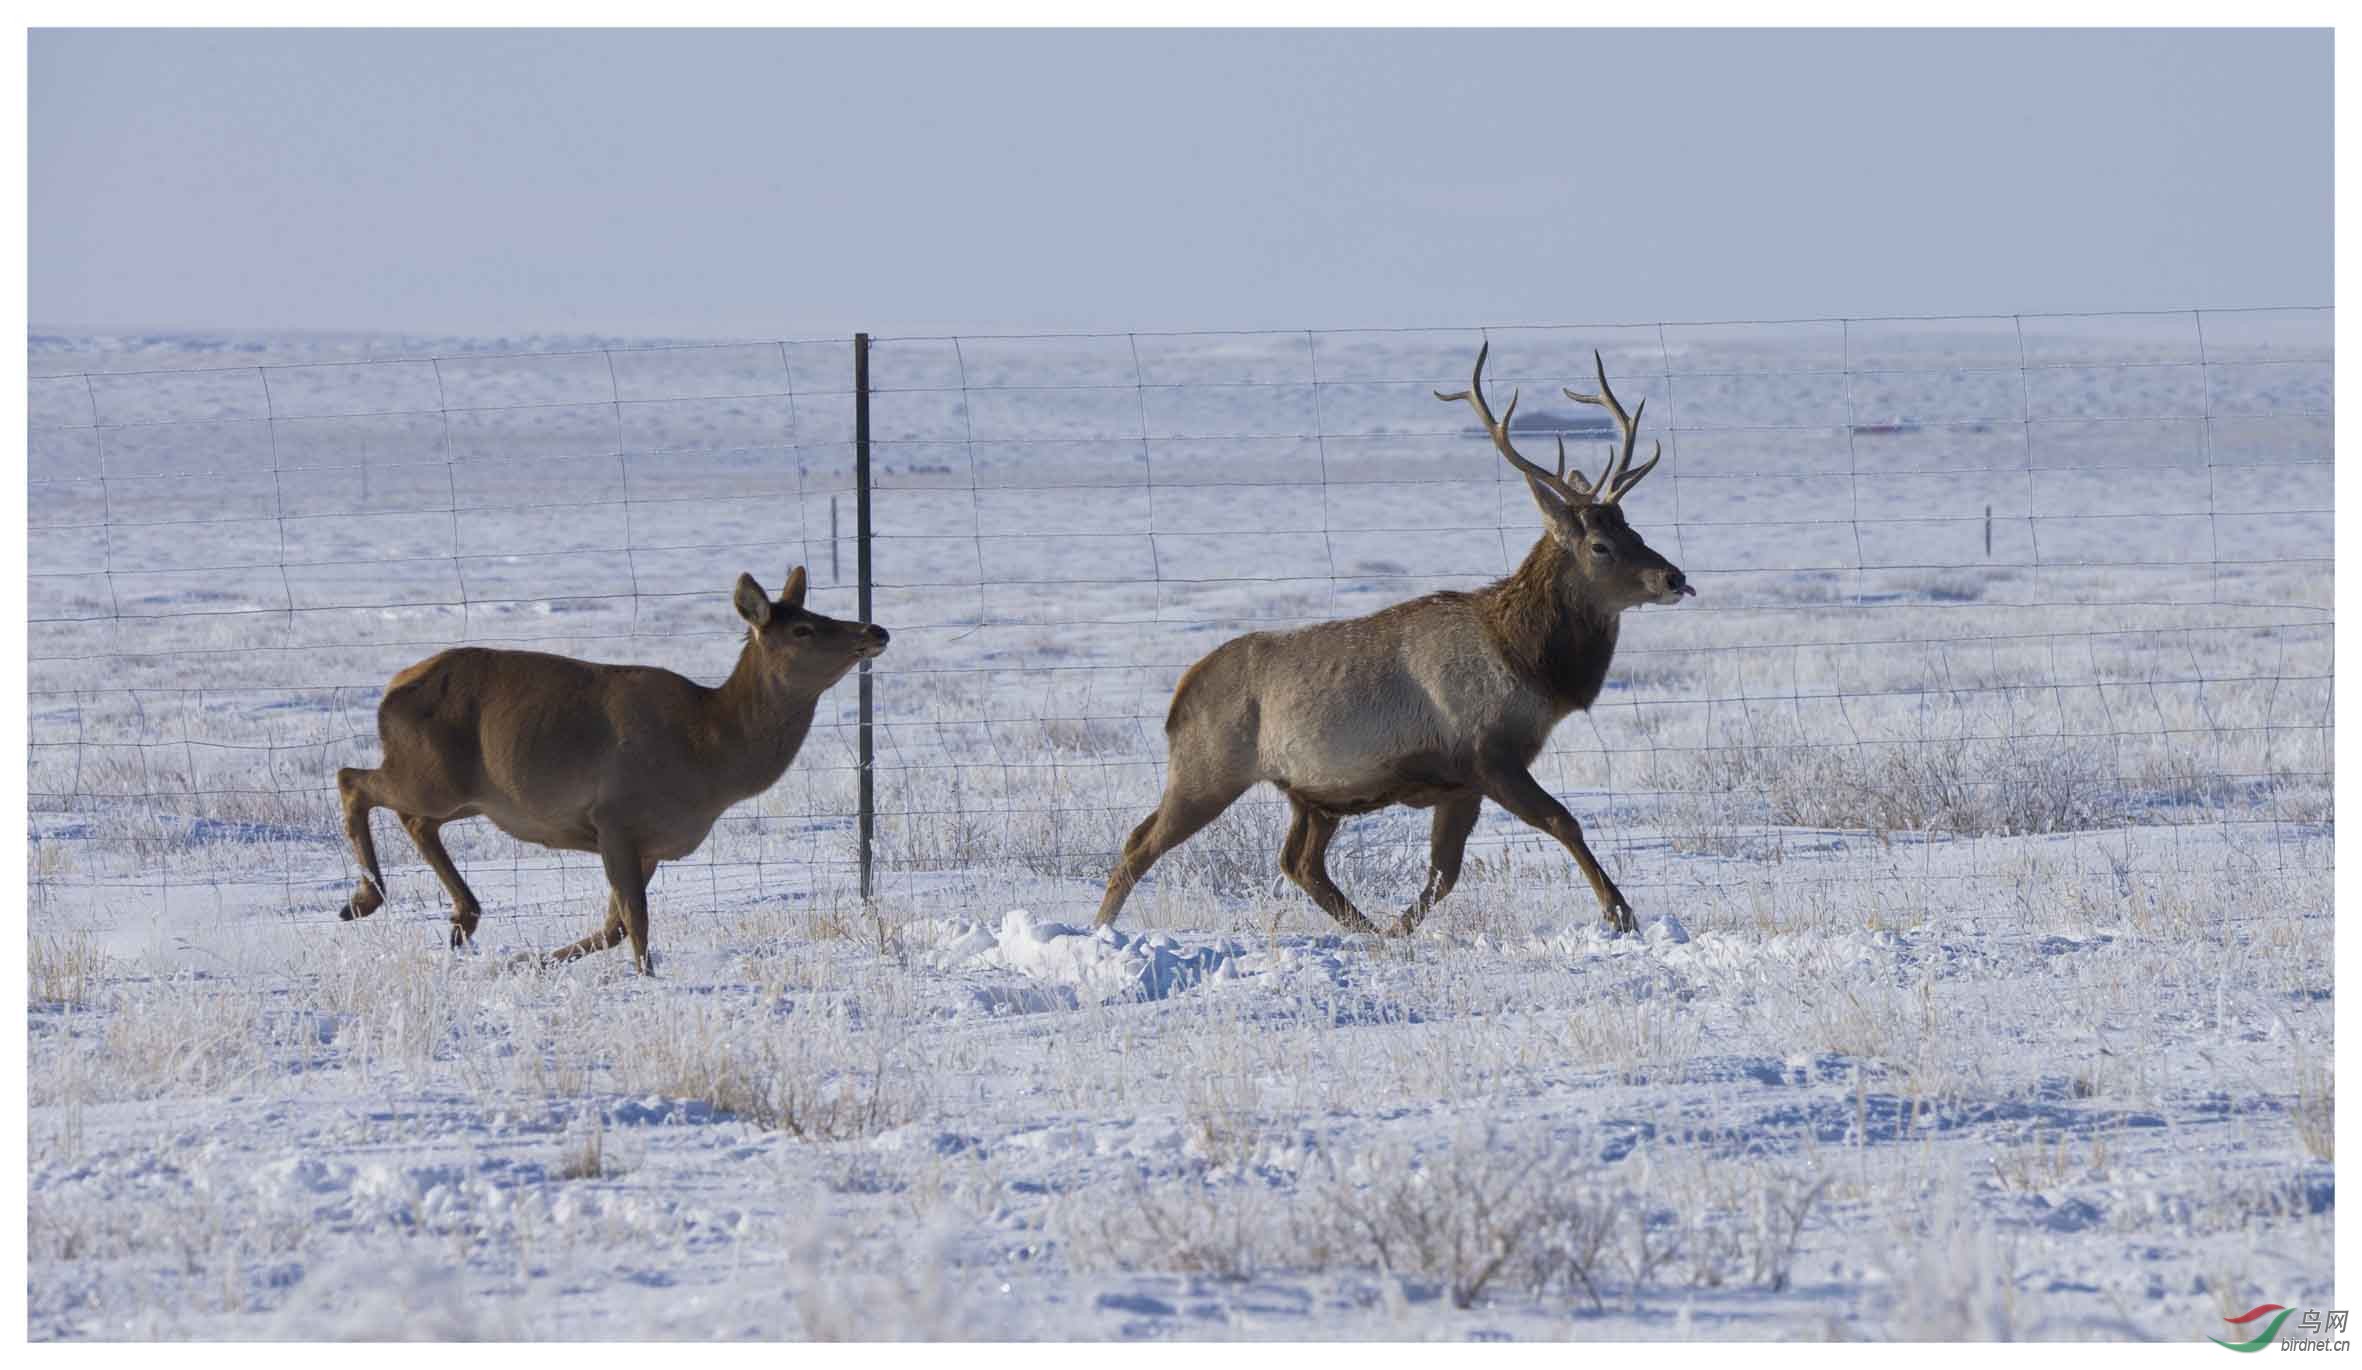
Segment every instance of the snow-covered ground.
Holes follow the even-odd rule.
[[[509,642],[720,677],[731,658],[730,578],[811,564],[824,612],[851,611],[852,546],[830,574],[830,500],[851,534],[844,344],[596,351],[503,361],[515,343],[313,337],[33,339],[30,1308],[35,1336],[2196,1338],[2257,1303],[2324,1306],[2333,1269],[2328,358],[2325,316],[2171,320],[1494,332],[1494,372],[1540,409],[1599,347],[1669,441],[1633,517],[1702,589],[1694,604],[1631,614],[1607,696],[1564,726],[1542,768],[1643,914],[1641,936],[1610,939],[1556,846],[1488,810],[1461,887],[1407,944],[1345,938],[1276,874],[1273,805],[1249,801],[1161,865],[1110,933],[1085,930],[1113,844],[1155,801],[1165,695],[1191,659],[1243,628],[1329,617],[1500,574],[1535,528],[1523,490],[1430,389],[1464,377],[1474,333],[880,344],[878,539],[880,899],[854,897],[851,684],[838,688],[795,771],[654,885],[654,981],[612,956],[550,972],[514,960],[586,932],[604,903],[597,867],[461,824],[448,837],[488,910],[478,951],[443,949],[441,891],[382,819],[394,903],[366,924],[333,919],[353,875],[332,808],[335,766],[373,763],[375,692],[392,671],[451,641]],[[1350,824],[1332,863],[1365,907],[1399,906],[1421,874],[1424,814]]]

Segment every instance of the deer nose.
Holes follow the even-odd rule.
[[[878,645],[882,646],[890,642],[890,634],[885,628],[873,624],[868,626],[868,632]]]

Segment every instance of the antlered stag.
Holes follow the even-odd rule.
[[[1597,395],[1565,390],[1568,398],[1605,407],[1620,428],[1620,445],[1596,482],[1567,471],[1563,437],[1555,473],[1523,458],[1512,445],[1508,411],[1496,421],[1482,391],[1487,346],[1479,351],[1470,389],[1437,398],[1471,403],[1501,455],[1522,474],[1545,518],[1545,532],[1510,576],[1475,592],[1439,592],[1358,618],[1282,632],[1253,632],[1221,645],[1183,674],[1168,714],[1169,776],[1158,808],[1131,833],[1108,881],[1096,923],[1111,924],[1138,880],[1158,858],[1212,821],[1253,784],[1270,780],[1289,798],[1293,818],[1279,859],[1283,871],[1350,932],[1379,931],[1332,882],[1324,857],[1342,818],[1395,804],[1433,808],[1430,867],[1423,890],[1387,932],[1406,936],[1457,881],[1464,847],[1485,798],[1560,841],[1575,858],[1615,930],[1635,931],[1633,912],[1587,846],[1574,816],[1536,781],[1529,768],[1558,721],[1596,700],[1615,649],[1621,612],[1643,604],[1672,604],[1693,593],[1682,572],[1644,543],[1618,505],[1663,455],[1631,469],[1641,406],[1628,415],[1612,392],[1596,352]]]
[[[690,855],[729,805],[765,791],[785,773],[809,731],[818,698],[859,662],[879,655],[890,638],[885,628],[828,618],[805,609],[806,572],[796,566],[775,603],[749,574],[738,578],[732,602],[749,627],[736,667],[721,687],[709,689],[661,667],[590,663],[550,654],[468,647],[445,651],[395,675],[378,709],[384,762],[376,769],[343,768],[337,775],[347,834],[364,873],[341,915],[346,921],[371,915],[386,899],[369,820],[374,807],[391,808],[452,897],[452,945],[471,941],[482,909],[439,839],[444,823],[480,814],[514,837],[548,847],[599,853],[612,892],[603,928],[551,955],[561,961],[630,941],[637,970],[651,974],[646,888],[659,862]]]

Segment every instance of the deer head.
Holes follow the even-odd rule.
[[[804,608],[808,580],[804,566],[797,566],[790,572],[779,600],[771,600],[751,574],[741,574],[734,589],[733,605],[749,627],[744,659],[766,681],[816,692],[834,683],[861,661],[879,656],[885,649],[890,635],[881,627],[830,618]]]
[[[1607,408],[1620,429],[1620,443],[1596,481],[1568,471],[1563,436],[1559,437],[1556,471],[1531,463],[1513,448],[1509,426],[1519,397],[1515,390],[1504,414],[1496,420],[1483,394],[1483,373],[1490,342],[1479,348],[1470,389],[1454,393],[1435,392],[1440,401],[1466,400],[1472,405],[1501,455],[1522,475],[1545,518],[1546,534],[1565,554],[1567,589],[1612,612],[1644,604],[1672,604],[1695,593],[1680,570],[1652,549],[1626,522],[1619,506],[1621,499],[1655,468],[1662,456],[1661,443],[1637,470],[1630,468],[1644,401],[1628,415],[1610,389],[1599,354],[1594,352],[1598,394],[1562,391],[1570,399]]]

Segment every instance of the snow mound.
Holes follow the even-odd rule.
[[[1000,968],[1103,1000],[1160,1000],[1204,982],[1234,980],[1247,973],[1248,952],[1233,940],[1225,939],[1191,948],[1165,932],[1129,936],[1112,927],[1087,930],[1058,922],[1039,919],[1024,909],[1006,912],[998,926],[954,920],[942,924],[943,940],[932,958],[937,969]],[[1049,995],[1038,1007],[1070,1006],[1065,995]],[[1021,996],[1015,1007],[1032,1007],[1036,996]]]
[[[1677,917],[1667,914],[1645,918],[1636,935],[1615,932],[1602,919],[1584,918],[1570,924],[1556,935],[1543,939],[1543,946],[1556,953],[1627,954],[1642,949],[1658,950],[1691,943],[1691,934]]]

